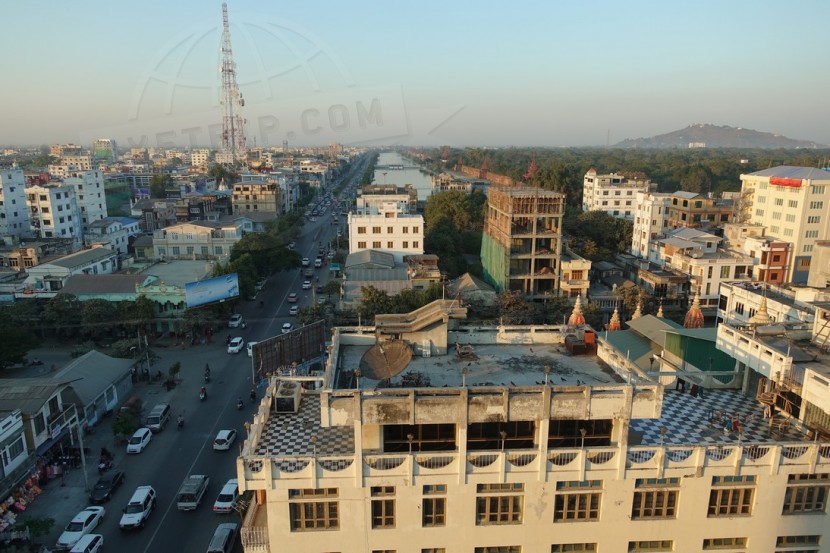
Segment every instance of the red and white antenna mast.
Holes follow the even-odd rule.
[[[222,3],[223,27],[221,46],[221,52],[222,62],[220,71],[222,80],[221,103],[223,111],[222,120],[222,147],[223,159],[225,163],[244,162],[247,158],[246,140],[244,130],[245,121],[240,115],[244,100],[238,88],[236,73],[236,65],[233,60],[227,8],[227,3]]]

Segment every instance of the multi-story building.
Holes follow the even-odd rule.
[[[82,170],[79,166],[72,164],[51,164],[47,166],[47,171],[49,176],[54,179],[62,180],[70,176],[74,173],[78,172]]]
[[[561,277],[560,286],[561,294],[570,298],[575,298],[579,296],[586,297],[590,287],[589,273],[592,265],[591,261],[576,254],[567,248],[564,248],[560,256],[561,268]]]
[[[250,212],[260,212],[271,213],[275,217],[283,213],[283,201],[281,189],[277,182],[266,182],[247,181],[234,183],[232,187],[232,196],[233,214],[240,214]]]
[[[432,193],[436,193],[456,190],[468,193],[472,191],[474,180],[465,176],[459,176],[445,173],[431,175],[431,189]]]
[[[215,259],[224,260],[229,257],[233,246],[242,238],[243,234],[241,226],[234,222],[221,224],[201,221],[171,225],[162,229],[156,230],[153,235],[153,246],[155,258],[160,260],[177,259]]]
[[[191,165],[199,167],[203,166],[207,166],[210,158],[210,150],[206,148],[202,149],[192,150],[190,156]]]
[[[94,159],[109,162],[116,162],[118,154],[116,142],[112,139],[103,138],[92,141],[92,155]]]
[[[217,200],[216,196],[204,194],[189,196],[176,200],[174,208],[176,220],[180,222],[207,220],[210,213],[215,211]]]
[[[616,218],[633,219],[637,205],[636,196],[638,192],[647,192],[654,186],[644,174],[614,174],[598,175],[596,169],[591,167],[584,177],[582,207],[583,211],[603,211]]]
[[[561,273],[560,260],[562,245],[562,221],[564,213],[565,196],[561,193],[530,187],[515,187],[491,186],[488,195],[488,208],[482,238],[481,255],[485,281],[492,285],[498,292],[509,290],[519,291],[532,298],[540,299],[558,293]]]
[[[747,281],[735,281],[720,283],[720,298],[718,308],[718,321],[739,326],[747,326],[761,308],[766,312],[770,323],[790,323],[799,322],[811,324],[815,318],[815,303],[830,301],[830,292],[822,288],[805,287],[801,286],[788,288]]]
[[[25,187],[26,183],[23,171],[16,167],[11,168],[0,168],[0,237],[13,236],[18,238],[31,236],[31,226],[29,220],[29,208],[27,207]]]
[[[31,228],[36,237],[46,238],[59,237],[73,239],[78,246],[82,245],[83,233],[83,227],[81,214],[76,198],[75,188],[69,185],[54,185],[44,186],[37,185],[26,188],[27,204],[29,209]]]
[[[45,260],[36,266],[26,269],[28,275],[25,283],[26,289],[19,297],[25,297],[32,292],[53,295],[60,292],[69,277],[78,274],[109,274],[118,271],[118,254],[114,250],[103,247],[94,247],[50,260]]]
[[[817,241],[814,245],[813,252],[813,261],[808,276],[807,282],[808,286],[820,288],[830,288],[830,241]]]
[[[764,236],[766,227],[741,223],[729,223],[724,225],[724,240],[723,247],[728,250],[752,257],[755,261],[751,271],[752,278],[761,282],[773,284],[781,284],[789,281],[788,277],[789,259],[792,254],[792,243]]]
[[[789,242],[793,245],[789,263],[789,282],[806,283],[811,264],[812,251],[817,241],[830,239],[830,217],[827,212],[830,207],[830,172],[808,167],[779,166],[741,176],[742,186],[742,207],[749,223],[766,226],[766,236]]]
[[[440,300],[408,314],[376,316],[374,327],[338,328],[328,335],[322,323],[253,346],[253,366],[272,375],[236,464],[240,491],[252,492],[240,530],[244,551],[435,552],[491,553],[680,551],[827,552],[827,489],[830,484],[830,455],[825,444],[812,441],[822,416],[829,417],[826,375],[811,385],[817,396],[801,414],[775,413],[771,426],[753,389],[742,387],[744,374],[693,348],[672,348],[678,363],[659,363],[661,373],[648,370],[657,353],[619,350],[604,368],[592,356],[563,354],[569,341],[574,350],[593,339],[589,328],[465,326],[463,308]],[[677,345],[702,342],[684,329],[673,329]],[[684,393],[674,389],[679,377],[694,385]],[[303,367],[324,360],[324,370],[313,373]],[[332,338],[325,358],[319,351]]]
[[[671,192],[671,203],[669,207],[668,225],[671,229],[685,227],[691,228],[706,227],[712,228],[733,220],[734,208],[734,203],[731,199],[717,198],[693,192],[681,191]]]
[[[90,224],[103,219],[107,217],[107,208],[103,172],[96,170],[73,173],[64,180],[64,185],[71,186],[75,189],[75,195],[81,214],[81,220],[84,234],[88,231]]]
[[[650,246],[652,241],[663,234],[668,228],[668,211],[671,201],[671,194],[638,191],[635,195],[635,209],[633,226],[631,254],[641,258],[647,258],[650,250]]]
[[[388,202],[378,206],[377,211],[361,214],[350,212],[347,220],[348,224],[349,254],[365,250],[376,250],[393,254],[395,263],[403,263],[405,255],[420,255],[424,253],[423,239],[424,235],[424,216],[401,212],[396,202]]]
[[[85,241],[90,244],[102,245],[116,251],[123,256],[127,256],[130,237],[138,234],[138,221],[133,219],[121,217],[108,217],[90,224],[88,232],[85,235]]]
[[[417,213],[418,203],[417,190],[411,185],[406,185],[402,188],[395,185],[366,185],[359,191],[355,201],[355,209],[357,214],[368,214],[377,213],[380,207],[391,202],[395,203],[401,213],[410,214]]]
[[[51,238],[49,239],[29,239],[0,247],[0,267],[7,267],[18,270],[24,270],[39,264],[48,257],[54,258],[63,256],[73,253],[77,248],[75,241],[68,238]]]
[[[61,159],[61,164],[75,166],[80,171],[89,171],[93,169],[93,163],[92,156],[85,154],[68,155],[64,154]]]

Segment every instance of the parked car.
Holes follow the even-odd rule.
[[[103,550],[104,539],[101,534],[87,534],[81,538],[71,550],[70,553],[99,553]]]
[[[234,337],[230,342],[226,351],[230,354],[235,354],[241,351],[245,344],[243,337]]]
[[[152,433],[150,429],[145,427],[146,428],[138,428],[128,441],[126,451],[129,454],[133,453],[137,454],[142,452],[150,442],[152,438]]]
[[[298,301],[298,297],[297,293],[293,293],[292,291],[287,297],[287,301],[290,303],[294,303]]]
[[[98,525],[105,515],[105,511],[104,507],[96,506],[91,506],[81,511],[72,519],[58,539],[56,546],[57,549],[69,550],[84,536],[92,532]]]
[[[243,319],[241,314],[240,314],[233,314],[229,320],[228,325],[229,328],[237,328],[242,325]]]
[[[282,325],[282,329],[281,330],[282,334],[286,334],[292,331],[293,329],[293,324],[288,322],[287,322]]]
[[[90,502],[94,504],[99,503],[104,503],[110,500],[114,491],[120,487],[124,480],[125,475],[123,471],[119,470],[113,470],[101,476],[94,486],[90,494]]]
[[[299,311],[299,306],[295,305],[294,305],[289,309],[289,315],[295,316],[298,315]]]
[[[213,449],[219,451],[229,450],[235,440],[237,435],[237,431],[233,429],[228,430],[220,430],[215,438],[213,442]]]
[[[217,513],[226,513],[231,512],[236,505],[239,498],[238,487],[238,483],[237,479],[230,479],[223,487],[214,504],[213,511]]]

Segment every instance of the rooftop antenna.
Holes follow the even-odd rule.
[[[245,103],[237,85],[236,67],[232,53],[227,7],[227,3],[222,3],[223,30],[221,41],[221,103],[223,112],[222,121],[222,150],[228,160],[233,159],[234,162],[246,160],[247,155],[244,130],[245,120],[241,117],[240,112]]]

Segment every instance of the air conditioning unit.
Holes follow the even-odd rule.
[[[277,389],[276,395],[274,399],[274,408],[275,412],[284,414],[289,413],[295,413],[299,412],[302,390],[300,383],[288,381],[281,381]]]

